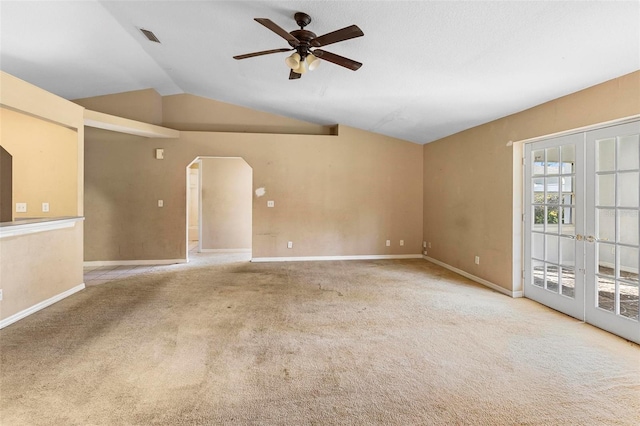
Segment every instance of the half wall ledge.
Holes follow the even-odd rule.
[[[70,217],[48,218],[20,219],[10,222],[6,222],[0,223],[0,239],[10,237],[66,228],[74,227],[76,222],[84,220],[84,217],[76,217],[68,216]]]

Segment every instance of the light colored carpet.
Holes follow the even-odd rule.
[[[252,264],[229,257],[197,255],[193,264],[132,276],[90,288],[0,331],[1,369],[0,421],[1,425],[154,425],[265,424],[295,425],[336,424],[454,424],[637,425],[640,418],[640,347],[525,299],[510,299],[422,260]]]

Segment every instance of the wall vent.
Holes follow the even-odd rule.
[[[149,41],[160,43],[160,41],[153,32],[150,31],[145,29],[140,28],[140,30],[147,38]]]

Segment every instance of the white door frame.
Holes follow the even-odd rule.
[[[630,116],[563,131],[543,135],[516,141],[507,141],[506,146],[512,148],[512,166],[513,170],[512,193],[513,204],[512,231],[512,287],[514,297],[521,297],[525,294],[523,290],[524,280],[525,263],[524,256],[524,180],[524,146],[527,144],[551,138],[573,134],[586,132],[636,121],[640,118],[640,114],[635,114]]]

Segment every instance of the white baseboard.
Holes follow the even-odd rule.
[[[513,298],[518,298],[523,297],[523,291],[511,291],[491,282],[471,274],[467,272],[427,256],[423,256],[425,260],[426,260],[443,267],[449,270],[465,277],[469,279]]]
[[[238,249],[201,249],[200,252],[205,253],[217,253],[221,254],[226,253],[249,253],[253,252],[251,248],[242,248]]]
[[[11,316],[0,321],[0,329],[12,324],[26,317],[51,305],[65,298],[70,296],[75,293],[85,289],[85,284],[83,283],[72,288],[30,307]]]
[[[288,262],[311,261],[318,261],[363,260],[376,260],[399,259],[420,259],[424,256],[420,254],[409,254],[407,255],[358,255],[336,256],[317,256],[295,257],[272,257],[252,258],[251,262],[261,263],[262,262]]]
[[[159,260],[127,260],[105,261],[84,261],[83,264],[85,267],[94,266],[126,266],[149,265],[167,265],[172,264],[187,263],[187,259],[161,259]]]

